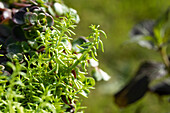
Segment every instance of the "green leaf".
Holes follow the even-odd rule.
[[[0,65],[0,71],[4,70],[6,68],[2,65]]]
[[[21,45],[18,43],[12,43],[8,45],[7,48],[7,52],[10,53],[14,53],[14,54],[18,53],[22,53],[23,51]]]
[[[27,53],[31,50],[27,42],[23,41],[22,43],[21,41],[21,46],[23,50],[24,53]]]
[[[54,20],[52,16],[48,14],[46,17],[47,21],[47,26],[49,27],[54,25]]]
[[[156,37],[158,45],[159,47],[162,43],[163,45],[163,39],[165,32],[165,28],[169,21],[169,16],[170,8],[168,8],[168,9],[156,22],[153,29],[155,37]]]
[[[32,13],[29,17],[29,20],[32,25],[35,25],[36,24],[38,19],[38,15],[36,13]]]
[[[93,87],[95,84],[95,80],[91,77],[86,77],[86,82],[85,80],[86,85],[91,86],[89,87]]]
[[[48,6],[48,10],[50,14],[54,17],[55,17],[55,13],[53,9],[52,10],[51,6]]]

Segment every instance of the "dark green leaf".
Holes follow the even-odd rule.
[[[47,22],[47,26],[50,26],[48,27],[53,26],[54,22],[54,20],[52,16],[48,14],[46,16]]]
[[[0,36],[5,37],[9,37],[7,36],[11,35],[11,29],[9,27],[2,24],[0,24]]]
[[[15,43],[17,41],[11,36],[13,35],[9,36],[6,40],[5,43],[6,47],[8,44]]]
[[[36,41],[37,40],[29,40],[28,43],[33,49],[37,49],[38,45]]]
[[[21,41],[21,46],[23,50],[24,53],[27,53],[31,50],[27,42],[23,41],[22,43]]]
[[[26,12],[24,15],[24,20],[27,25],[30,25],[30,17],[32,14],[32,12]]]
[[[39,15],[38,13],[38,19],[40,20],[46,18],[46,15],[44,13],[40,13]]]
[[[160,96],[166,95],[170,95],[170,89],[169,91],[170,87],[170,80],[169,79],[165,79],[167,80],[162,81],[155,85],[151,87],[150,86],[150,91],[154,93],[159,95]]]
[[[21,25],[25,23],[24,18],[24,14],[27,13],[23,11],[19,11],[16,13],[15,14],[13,17],[13,22],[17,24]]]
[[[36,13],[32,13],[29,17],[29,20],[32,25],[35,25],[36,24],[38,19],[38,15]]]
[[[14,39],[16,39],[18,41],[25,41],[26,39],[24,32],[21,27],[22,26],[15,26],[12,31],[12,32]]]
[[[10,53],[14,53],[14,54],[18,53],[22,53],[23,52],[22,49],[21,45],[18,43],[11,43],[13,44],[9,44],[7,47],[7,52]]]

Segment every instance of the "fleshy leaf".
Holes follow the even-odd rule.
[[[53,9],[52,10],[51,6],[48,6],[48,10],[50,14],[54,17],[55,17],[55,13]]]
[[[30,25],[30,17],[32,14],[32,12],[26,12],[24,15],[24,20],[26,24]]]
[[[23,41],[22,43],[21,41],[21,46],[23,50],[24,53],[27,53],[31,50],[27,42]]]
[[[86,77],[86,81],[84,82],[88,83],[86,84],[92,87],[95,85],[95,80],[91,77]]]
[[[15,26],[12,31],[13,37],[18,41],[25,41],[26,39],[24,32],[20,26]]]
[[[22,53],[16,53],[16,54],[12,52],[9,52],[9,53],[5,55],[12,61],[22,61],[23,60],[23,56]]]
[[[11,36],[11,32],[10,28],[9,28],[6,26],[2,24],[0,24],[0,42],[4,43],[6,39],[10,34]]]
[[[21,25],[25,23],[24,18],[24,14],[27,13],[23,11],[19,11],[16,13],[15,14],[13,17],[13,22],[17,24]]]
[[[36,24],[38,19],[38,15],[36,13],[32,13],[29,17],[29,20],[32,25],[35,25]]]
[[[63,5],[59,3],[54,3],[54,8],[57,15],[60,16],[64,14]]]
[[[54,20],[52,16],[48,14],[46,16],[47,22],[47,26],[50,26],[48,27],[53,26],[54,22]]]
[[[79,15],[78,15],[76,10],[72,8],[69,8],[69,10],[71,14],[74,18],[75,19],[73,19],[76,24],[78,24],[80,21],[80,19]]]
[[[20,44],[18,43],[12,43],[11,45],[10,43],[7,47],[7,52],[10,53],[10,52],[15,54],[18,53],[22,53],[22,48]]]

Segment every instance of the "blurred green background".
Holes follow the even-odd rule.
[[[160,55],[157,52],[140,47],[137,44],[127,43],[129,39],[129,32],[134,25],[144,20],[153,20],[158,18],[161,14],[165,12],[170,5],[170,0],[64,0],[66,5],[73,8],[77,10],[81,20],[76,30],[75,29],[76,36],[88,36],[91,32],[88,26],[94,24],[101,25],[101,29],[105,31],[109,39],[102,39],[104,44],[105,51],[103,54],[100,49],[98,58],[100,62],[100,67],[109,74],[112,78],[108,82],[103,81],[96,84],[96,89],[91,91],[88,99],[83,99],[83,105],[88,107],[85,109],[85,113],[170,113],[170,104],[168,101],[169,98],[167,97],[158,98],[156,95],[149,93],[146,94],[144,98],[134,104],[120,110],[114,103],[113,94],[116,92],[128,82],[135,73],[138,68],[139,64],[143,61],[148,60],[152,60],[161,61]]]

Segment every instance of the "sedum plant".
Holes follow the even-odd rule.
[[[45,112],[59,113],[70,112],[68,113],[82,112],[81,100],[79,99],[80,95],[87,97],[91,89],[94,89],[95,81],[105,80],[109,80],[109,75],[99,68],[98,69],[97,50],[100,46],[103,51],[103,44],[100,35],[103,34],[106,38],[106,34],[95,25],[91,25],[90,28],[92,32],[88,37],[80,37],[74,40],[71,36],[76,34],[73,31],[80,20],[76,10],[68,7],[60,0],[13,0],[5,1],[0,2],[0,23],[0,43],[2,46],[0,50],[0,97],[0,112],[5,113],[9,112],[12,113],[16,112],[21,113],[47,113]]]

